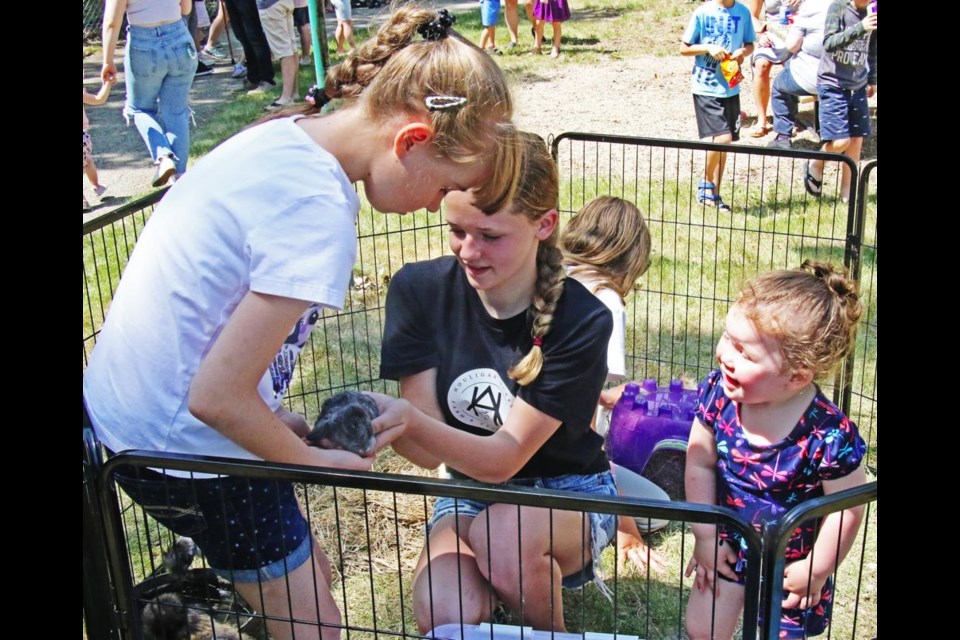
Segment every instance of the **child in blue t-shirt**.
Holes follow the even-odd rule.
[[[751,15],[746,6],[733,0],[709,0],[695,11],[683,36],[681,55],[696,56],[692,74],[692,89],[700,139],[721,143],[730,143],[738,140],[740,123],[739,81],[732,77],[728,83],[720,64],[729,60],[740,64],[752,53],[755,36]],[[712,204],[719,209],[730,212],[730,208],[721,198],[719,190],[726,159],[726,152],[707,151],[704,177],[698,182],[698,202]]]

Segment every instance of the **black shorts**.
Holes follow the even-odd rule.
[[[302,26],[310,24],[308,8],[306,6],[301,8],[294,8],[293,12],[294,24],[295,27],[298,28]]]
[[[705,96],[693,94],[699,137],[703,139],[724,135],[731,134],[733,141],[739,141],[740,125],[740,99],[739,94],[725,98],[712,96]]]

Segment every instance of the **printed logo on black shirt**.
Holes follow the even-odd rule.
[[[459,420],[465,424],[495,432],[504,424],[515,398],[497,371],[487,368],[470,370],[455,379],[448,390],[447,401],[451,413]]]

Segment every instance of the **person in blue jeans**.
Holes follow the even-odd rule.
[[[106,0],[103,27],[103,63],[101,75],[102,82],[115,82],[117,71],[114,60],[115,50],[124,13],[128,22],[124,64],[127,95],[123,113],[128,122],[132,119],[158,168],[152,186],[163,187],[173,176],[185,173],[188,158],[190,109],[188,103],[189,92],[197,69],[197,53],[195,44],[182,17],[189,14],[194,6],[191,0]]]
[[[771,101],[774,114],[774,130],[777,135],[767,146],[791,149],[791,138],[796,121],[799,98],[808,95],[817,96],[817,77],[821,58],[823,54],[823,32],[827,10],[830,0],[806,0],[800,7],[795,20],[787,35],[786,46],[794,55],[774,81]]]

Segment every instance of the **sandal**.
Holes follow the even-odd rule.
[[[750,137],[755,138],[762,138],[769,134],[772,130],[771,126],[765,124],[763,126],[757,127],[751,130]]]
[[[810,173],[810,163],[808,160],[805,166],[804,187],[808,194],[819,198],[822,194],[822,176],[820,180],[816,178]]]
[[[711,203],[719,210],[729,213],[732,211],[731,207],[723,201],[720,195],[714,192],[716,188],[713,183],[701,179],[698,184],[698,203],[703,204]],[[711,191],[708,195],[707,191]]]

